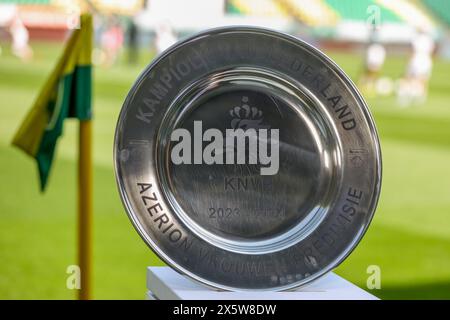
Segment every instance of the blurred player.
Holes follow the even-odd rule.
[[[134,20],[130,18],[128,25],[128,38],[127,36],[128,42],[128,63],[131,64],[136,64],[139,59],[138,40],[138,28]]]
[[[379,78],[381,70],[384,64],[386,56],[386,51],[383,45],[376,41],[376,35],[374,32],[371,36],[370,42],[367,48],[366,53],[363,73],[360,79],[360,87],[367,95],[372,96],[377,94],[377,82]]]
[[[168,48],[175,43],[176,43],[177,39],[177,38],[171,26],[168,22],[162,22],[157,26],[156,31],[156,45],[157,53],[159,54]]]
[[[108,28],[102,33],[101,40],[102,48],[104,55],[104,63],[107,67],[113,65],[116,61],[121,49],[122,49],[124,40],[124,33],[120,21],[115,17],[111,17]]]
[[[16,56],[25,61],[30,60],[33,56],[33,52],[29,44],[29,33],[27,29],[19,17],[16,17],[12,22],[10,27],[10,31],[12,39],[12,53]]]
[[[405,77],[400,80],[398,88],[398,96],[399,102],[402,106],[406,106],[425,102],[426,100],[428,89],[428,82],[431,75],[433,63],[432,55],[434,51],[435,45],[433,38],[427,33],[419,31],[412,42],[412,53],[407,68]]]

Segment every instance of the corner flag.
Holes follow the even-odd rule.
[[[35,102],[15,136],[12,143],[37,160],[41,191],[45,191],[57,141],[62,134],[64,121],[67,118],[76,118],[80,120],[87,120],[91,119],[92,73],[91,64],[92,42],[92,15],[82,15],[80,29],[74,30],[56,67],[50,76]]]

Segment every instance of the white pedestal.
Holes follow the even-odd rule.
[[[303,288],[294,291],[276,292],[271,291],[255,292],[239,292],[221,291],[207,288],[178,273],[169,267],[147,267],[147,299],[150,300],[377,300],[378,298],[363,290],[353,284],[333,273],[329,273],[313,283]]]

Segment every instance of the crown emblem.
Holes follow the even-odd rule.
[[[248,103],[250,99],[246,96],[242,96],[242,105],[232,108],[229,112],[233,118],[231,122],[231,127],[234,129],[241,129],[245,130],[251,128],[257,129],[262,128],[267,128],[270,126],[262,125],[263,115],[262,111],[255,107],[250,107]]]

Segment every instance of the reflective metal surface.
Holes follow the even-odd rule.
[[[116,175],[120,193],[128,215],[144,241],[165,261],[177,270],[203,283],[217,288],[233,290],[284,290],[307,284],[338,265],[359,242],[372,218],[380,191],[381,173],[381,158],[376,130],[366,105],[352,83],[338,67],[320,52],[302,41],[277,32],[255,28],[238,27],[211,30],[190,38],[174,46],[159,57],[144,71],[131,90],[122,108],[117,127],[114,152]],[[243,144],[248,148],[244,163],[225,163],[228,153],[239,155],[236,146],[225,144],[211,154],[218,160],[210,165],[203,157],[209,141],[202,133],[214,130],[227,136],[228,129],[272,133],[267,138],[272,157],[277,149],[279,158],[264,163],[260,149],[266,141],[259,135],[254,139],[259,148],[251,149],[252,137]],[[177,147],[172,133],[183,128],[193,140],[192,162],[178,163],[171,158]],[[261,161],[255,164],[248,160],[252,157]],[[273,134],[276,130],[279,136],[275,143]]]

